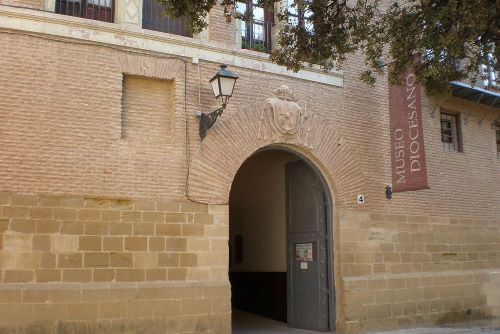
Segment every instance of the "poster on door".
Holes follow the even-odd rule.
[[[310,262],[314,261],[314,257],[313,248],[314,243],[298,243],[296,244],[295,245],[295,260],[298,262]]]

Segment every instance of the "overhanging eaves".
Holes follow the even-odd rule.
[[[452,91],[452,95],[456,97],[462,98],[474,102],[479,103],[493,107],[500,108],[500,93],[495,92],[483,89],[459,82],[452,82],[451,85]]]

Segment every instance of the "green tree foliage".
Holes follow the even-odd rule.
[[[318,64],[324,69],[340,68],[350,53],[359,51],[364,55],[368,70],[360,78],[373,85],[375,79],[390,65],[390,81],[397,84],[402,73],[412,64],[415,68],[417,77],[431,96],[446,92],[450,81],[483,79],[478,69],[485,66],[499,70],[500,48],[500,0],[384,0],[295,0],[292,4],[299,12],[299,24],[285,24],[277,36],[278,48],[273,52],[271,60],[296,72],[309,64]],[[206,26],[204,18],[209,10],[216,4],[216,0],[157,0],[165,6],[168,15],[188,17],[188,29],[196,33]],[[228,22],[234,17],[235,0],[221,0]],[[285,8],[276,17],[286,23],[289,16],[289,9]],[[260,4],[272,9],[278,0],[259,0]],[[309,24],[304,24],[304,13]]]

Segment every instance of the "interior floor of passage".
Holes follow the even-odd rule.
[[[288,327],[286,323],[274,320],[236,309],[232,309],[232,334],[249,334],[260,333],[258,334],[267,333],[280,333],[303,334],[310,334],[325,333],[321,332],[292,328]]]

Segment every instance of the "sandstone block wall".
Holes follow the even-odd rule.
[[[207,205],[183,201],[159,201],[139,199],[135,200],[24,195],[2,192],[0,210],[0,262],[1,282],[8,283],[37,282],[121,282],[198,280],[203,281],[227,281],[227,239],[228,229],[227,212],[217,215],[208,212]]]
[[[227,208],[183,201],[140,200],[24,195],[2,192],[0,196],[0,269],[0,323],[2,327],[26,330],[41,327],[44,333],[64,332],[64,328],[86,328],[90,325],[71,321],[90,321],[103,333],[120,326],[129,330],[148,322],[158,331],[166,329],[170,332],[200,332],[207,328],[218,328],[222,332],[229,331],[230,302],[227,275],[227,261],[228,215]]]
[[[0,322],[2,331],[9,333],[139,333],[230,333],[230,288],[226,285],[169,284],[165,281],[155,283],[104,283],[94,284],[84,283],[62,284],[0,284]]]
[[[495,315],[498,309],[496,296],[499,287],[496,273],[500,259],[499,255],[500,245],[499,220],[471,219],[458,217],[397,215],[381,213],[359,213],[343,210],[340,214],[340,252],[341,289],[338,294],[342,312],[341,319],[343,333],[351,333],[409,327],[417,325],[471,320]]]

